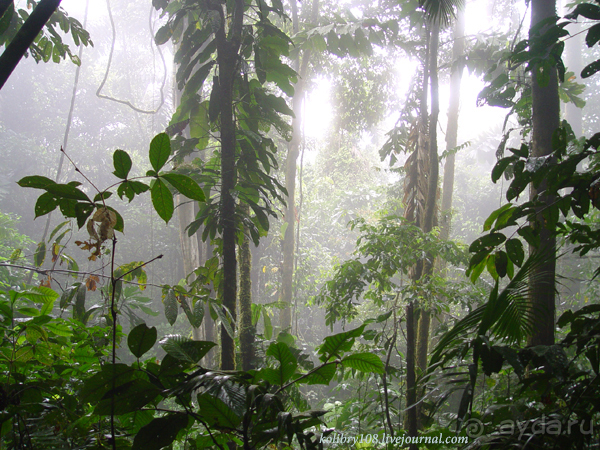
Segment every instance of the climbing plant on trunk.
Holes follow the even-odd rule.
[[[287,140],[290,136],[290,127],[279,114],[293,115],[283,98],[269,92],[273,84],[287,95],[293,95],[292,83],[297,81],[295,71],[281,62],[281,56],[288,56],[289,38],[268,19],[271,12],[285,19],[281,3],[270,6],[263,1],[247,2],[238,0],[225,4],[215,1],[180,1],[154,0],[154,6],[169,15],[169,20],[156,34],[157,43],[164,43],[171,38],[181,43],[175,55],[175,62],[179,65],[176,77],[178,86],[182,91],[181,101],[169,126],[174,130],[190,126],[190,138],[176,137],[180,157],[211,147],[216,149],[207,161],[195,160],[207,194],[211,191],[219,193],[200,207],[197,217],[189,226],[188,232],[191,236],[203,226],[203,240],[211,239],[218,245],[215,251],[220,257],[220,270],[199,272],[200,276],[217,278],[213,280],[223,310],[218,312],[221,322],[221,369],[235,368],[234,328],[236,320],[237,284],[237,266],[236,245],[242,234],[248,233],[255,243],[269,227],[268,215],[274,215],[273,199],[283,200],[285,190],[270,173],[277,165],[274,155],[276,148],[274,143],[266,134],[272,126]],[[247,204],[253,214],[245,214],[241,204]],[[204,82],[212,75],[212,84]]]

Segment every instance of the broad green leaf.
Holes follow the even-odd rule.
[[[469,252],[473,253],[477,253],[483,250],[489,249],[497,246],[501,244],[506,240],[506,236],[504,234],[495,232],[481,237],[476,240],[471,244],[469,248]]]
[[[217,315],[226,331],[232,339],[235,339],[235,333],[231,323],[229,319],[231,317],[230,314],[226,314],[223,307],[216,304],[213,310]]]
[[[200,413],[203,419],[210,425],[228,428],[229,429],[237,429],[241,422],[241,418],[228,406],[219,398],[208,393],[198,395],[198,404],[200,409]]]
[[[151,197],[154,208],[160,217],[161,217],[167,224],[172,217],[174,210],[174,204],[173,197],[169,189],[161,179],[156,179],[151,189]]]
[[[499,215],[508,209],[512,207],[512,203],[508,203],[492,212],[486,220],[484,224],[483,231],[489,231],[491,228],[494,222],[498,217]]]
[[[18,186],[25,187],[41,189],[46,189],[47,186],[54,184],[56,184],[55,181],[43,176],[27,176],[18,181]]]
[[[87,195],[82,191],[76,187],[72,185],[68,184],[54,184],[47,185],[45,189],[49,192],[53,194],[57,197],[64,198],[72,200],[82,200],[91,203],[91,201]]]
[[[268,372],[269,377],[268,381],[274,384],[283,385],[295,374],[298,363],[296,359],[286,344],[282,342],[278,342],[276,343],[272,343],[268,348],[266,354],[275,358],[279,363],[279,367]]]
[[[115,170],[114,175],[122,179],[127,179],[130,170],[132,166],[132,161],[130,157],[127,152],[117,149],[113,154],[113,162]]]
[[[178,304],[177,299],[175,293],[172,289],[169,289],[163,301],[164,305],[165,316],[167,319],[170,325],[173,325],[176,321],[178,313]]]
[[[44,325],[45,329],[59,336],[66,337],[70,337],[73,333],[71,327],[63,323],[51,322]]]
[[[272,338],[273,334],[273,328],[272,324],[271,319],[266,309],[264,309],[263,312],[264,335],[265,339],[269,340]]]
[[[47,315],[51,313],[53,309],[55,301],[58,296],[59,295],[52,291],[56,295],[52,298],[49,299],[44,302],[42,307],[40,310],[40,315]]]
[[[321,360],[325,362],[326,361],[333,357],[340,357],[342,353],[349,351],[353,345],[356,337],[361,335],[365,327],[364,324],[357,328],[349,331],[336,334],[325,338],[323,344],[319,347],[318,352],[321,356]]]
[[[185,313],[191,325],[195,328],[199,328],[202,322],[204,314],[203,302],[199,300],[196,300],[196,304],[193,307],[193,311],[187,298],[182,298],[181,306]]]
[[[505,252],[500,250],[495,255],[495,259],[494,261],[496,273],[501,277],[505,277],[507,273],[508,258],[506,253]]]
[[[320,384],[325,385],[329,385],[330,382],[335,374],[336,368],[335,364],[329,364],[320,367],[303,380],[300,382],[306,382],[310,385]]]
[[[204,302],[198,299],[197,299],[194,305],[193,310],[193,322],[191,319],[190,321],[193,327],[199,328],[202,324],[205,312],[205,306]]]
[[[581,77],[583,78],[587,78],[593,75],[597,72],[600,71],[600,60],[596,60],[590,64],[585,67],[584,68],[581,73]]]
[[[579,14],[589,19],[596,20],[600,20],[600,8],[598,5],[594,5],[589,3],[583,3],[577,5],[575,9],[567,17],[576,19]]]
[[[23,315],[27,317],[37,317],[41,314],[37,308],[29,307],[22,307],[17,309],[18,312]]]
[[[498,274],[496,270],[496,266],[495,264],[496,258],[496,254],[495,253],[489,255],[486,260],[486,267],[488,271],[494,280],[498,280]]]
[[[166,133],[160,133],[152,140],[150,145],[149,156],[150,162],[155,171],[158,172],[161,170],[168,160],[171,154],[171,150],[170,139]]]
[[[114,415],[120,415],[132,412],[140,409],[155,399],[162,391],[150,382],[140,378],[135,378],[129,381],[109,390],[103,397],[94,409],[94,413],[100,415],[109,415],[114,411]]]
[[[34,255],[34,263],[36,267],[41,267],[45,260],[46,252],[46,246],[45,242],[39,242],[36,251]]]
[[[76,296],[75,298],[75,302],[73,306],[73,318],[77,320],[82,321],[85,314],[85,306],[86,294],[87,290],[85,285],[81,284],[77,290]]]
[[[155,37],[155,41],[156,45],[162,45],[168,41],[171,37],[173,34],[170,23],[166,23],[168,24],[162,26],[156,33]]]
[[[135,195],[138,195],[150,189],[150,187],[144,183],[137,181],[126,181],[121,183],[117,189],[117,193],[121,199],[126,196],[130,202],[134,199]]]
[[[34,350],[32,346],[27,345],[27,346],[19,348],[16,353],[16,361],[21,362],[25,362],[30,361],[33,357],[34,359]]]
[[[114,387],[118,387],[128,383],[139,375],[139,372],[126,364],[104,364],[102,368],[88,379],[84,381],[83,386],[79,391],[79,395],[82,402],[96,404]]]
[[[149,328],[145,323],[141,323],[141,324],[132,329],[129,334],[127,340],[128,346],[133,355],[139,358],[151,349],[156,341],[157,337],[157,331],[156,327]]]
[[[28,323],[26,331],[26,335],[27,341],[31,343],[31,344],[35,344],[38,340],[43,339],[41,340],[47,341],[48,337],[46,330],[39,326],[32,323]]]
[[[471,267],[470,270],[471,270],[470,279],[473,283],[475,283],[477,279],[481,274],[485,268],[486,267],[487,259],[487,254],[486,257],[482,260],[476,265]]]
[[[262,310],[262,305],[261,305],[253,303],[251,305],[251,322],[253,326],[256,326],[260,317]]]
[[[177,359],[191,363],[196,364],[216,345],[214,342],[204,341],[197,341],[177,335],[168,335],[160,341],[160,344],[166,352]]]
[[[40,217],[47,214],[55,209],[58,205],[58,203],[52,194],[46,192],[40,196],[37,200],[34,208],[35,214],[35,218]]]
[[[18,297],[26,298],[34,302],[39,303],[46,303],[54,300],[58,298],[59,294],[51,288],[40,286],[41,287],[36,287],[23,291],[18,292]]]
[[[595,45],[600,39],[600,24],[596,24],[594,25],[588,29],[585,40],[588,47],[591,47]],[[582,78],[586,78],[583,75],[582,73]]]
[[[523,247],[522,242],[518,239],[513,238],[508,240],[505,245],[508,256],[513,263],[518,266],[521,267],[525,257],[525,253]]]
[[[77,203],[75,207],[75,216],[77,220],[78,227],[81,228],[85,225],[87,220],[92,213],[95,209],[94,204],[82,203]]]
[[[347,356],[342,359],[341,362],[343,366],[355,369],[361,372],[383,374],[384,372],[384,367],[383,363],[379,357],[372,353],[365,352],[363,353],[355,353]]]
[[[94,196],[94,203],[101,202],[108,199],[112,196],[112,192],[108,191],[104,191],[99,193]]]
[[[283,343],[289,347],[293,347],[295,344],[295,337],[291,334],[285,331],[281,331],[278,335],[276,340],[279,342]]]
[[[203,191],[199,185],[191,178],[185,175],[172,173],[161,174],[161,178],[165,179],[182,194],[191,199],[199,201],[205,201],[205,196]]]
[[[189,124],[190,130],[190,137],[199,139],[195,147],[200,150],[205,149],[208,144],[210,135],[210,128],[208,114],[209,101],[208,100],[198,104],[196,103],[192,108],[190,112],[190,120]]]
[[[180,431],[188,426],[189,420],[187,414],[181,413],[175,413],[153,419],[150,423],[142,427],[136,435],[133,442],[132,450],[160,450],[171,445]]]

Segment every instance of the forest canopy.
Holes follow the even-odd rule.
[[[129,1],[23,0],[0,3],[0,331],[0,448],[222,449],[300,448],[304,449],[595,448],[600,444],[600,308],[599,304],[600,190],[597,84],[600,7],[595,3],[454,1],[142,0]]]

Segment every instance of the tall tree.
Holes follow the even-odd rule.
[[[221,321],[221,369],[235,369],[234,326],[236,322],[237,296],[237,265],[236,245],[246,231],[257,245],[261,233],[269,229],[268,215],[276,215],[271,205],[274,198],[283,201],[281,193],[285,190],[270,173],[276,166],[274,141],[264,135],[272,126],[287,139],[291,129],[279,114],[293,115],[283,99],[270,93],[266,81],[271,81],[288,95],[293,95],[292,83],[296,81],[295,72],[281,61],[282,54],[288,55],[289,39],[267,18],[271,12],[283,17],[283,11],[259,1],[250,3],[239,0],[228,2],[186,0],[171,4],[169,21],[157,32],[156,42],[162,43],[173,37],[182,42],[174,57],[178,65],[177,80],[179,89],[183,90],[180,104],[172,120],[171,126],[190,124],[190,139],[180,138],[177,158],[195,151],[207,149],[209,142],[217,142],[217,150],[208,161],[200,162],[205,191],[218,193],[202,204],[195,220],[189,225],[188,232],[191,236],[202,227],[202,240],[212,239],[216,245],[215,252],[220,258],[220,268],[205,267],[206,281],[214,283],[222,308],[216,311]],[[209,96],[200,95],[205,81],[212,72],[212,83]],[[169,6],[169,0],[161,0],[156,7],[164,9]]]
[[[233,110],[234,98],[233,94],[235,73],[240,57],[238,53],[240,48],[245,2],[241,0],[235,0],[230,14],[226,18],[222,5],[218,3],[208,3],[209,8],[218,14],[219,25],[215,32],[217,50],[218,82],[220,129],[221,153],[221,202],[220,206],[222,233],[223,295],[222,300],[223,307],[229,311],[235,324],[237,292],[236,226],[236,208],[234,192],[237,183],[236,168],[236,134]],[[234,340],[228,333],[226,327],[222,325],[221,334],[221,368],[226,370],[235,368],[235,351]],[[227,23],[231,28],[226,30]]]
[[[531,307],[534,311],[535,322],[534,331],[528,341],[528,345],[550,345],[554,343],[555,287],[556,255],[556,240],[553,231],[544,226],[544,219],[542,213],[544,206],[553,202],[554,198],[546,193],[546,182],[542,182],[539,186],[530,186],[530,198],[538,197],[539,205],[535,227],[539,232],[539,248],[529,250],[533,252],[537,250],[545,252],[546,260],[532,272],[530,279],[531,291]],[[532,66],[532,130],[531,157],[543,157],[552,154],[552,138],[553,134],[559,126],[559,115],[560,107],[559,102],[557,69],[554,63],[542,63],[538,62]],[[545,27],[536,26],[541,22],[556,15],[556,5],[555,0],[532,0],[531,7],[530,47],[541,41],[540,36],[546,31]]]
[[[448,111],[448,119],[446,131],[446,151],[449,151],[444,165],[444,169],[442,190],[440,231],[442,239],[448,239],[450,234],[452,217],[451,214],[454,184],[455,154],[452,150],[456,148],[458,144],[458,124],[462,76],[464,69],[464,65],[460,60],[464,53],[465,41],[464,33],[465,27],[465,6],[459,8],[453,34],[452,67],[450,81],[450,93]]]
[[[282,330],[291,329],[291,306],[293,298],[293,281],[295,246],[296,210],[295,196],[296,184],[297,161],[300,149],[302,137],[303,104],[311,54],[312,49],[308,48],[298,54],[294,62],[294,69],[300,74],[296,84],[292,104],[294,115],[292,122],[292,138],[288,145],[288,153],[286,158],[285,177],[285,184],[287,193],[285,214],[284,218],[286,225],[283,242],[282,287],[281,299],[285,306],[280,315],[280,326]],[[298,5],[297,0],[291,0],[293,34],[298,33],[300,28]],[[310,19],[314,24],[317,20],[319,7],[319,0],[313,0]]]

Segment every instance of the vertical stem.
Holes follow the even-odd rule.
[[[546,253],[545,262],[533,271],[530,278],[531,293],[530,304],[535,319],[534,332],[528,341],[528,345],[554,345],[555,299],[556,243],[554,232],[547,227],[541,212],[546,205],[550,204],[554,201],[554,197],[545,193],[546,189],[546,181],[542,181],[538,187],[530,186],[530,199],[537,199],[538,204],[536,218],[533,226],[539,230],[540,242],[538,249],[530,248],[530,253],[537,251],[542,251]],[[560,109],[558,91],[558,80],[556,66],[543,66],[543,71],[548,71],[548,82],[543,85],[539,85],[537,74],[539,67],[536,63],[532,71],[532,131],[531,156],[540,157],[552,154],[552,137],[554,132],[559,126],[559,115]],[[539,22],[555,15],[555,0],[532,0],[531,27],[535,26]],[[530,36],[530,40],[536,39],[536,36]]]
[[[252,290],[251,273],[252,263],[250,247],[250,238],[245,234],[239,250],[240,256],[240,281],[239,304],[240,313],[239,326],[239,335],[242,370],[247,371],[253,369],[254,357],[254,328],[252,325],[252,314],[251,310],[252,302]],[[250,210],[248,203],[241,204],[242,215],[249,216]]]
[[[116,289],[116,285],[118,281],[115,277],[114,271],[115,267],[115,254],[117,239],[113,236],[112,243],[111,266],[111,288],[112,286],[110,305],[112,322],[112,353],[111,357],[113,374],[112,378],[111,407],[110,423],[112,448],[113,450],[117,450],[115,431],[115,397],[114,399],[116,384],[116,351],[117,329],[117,324]]]

